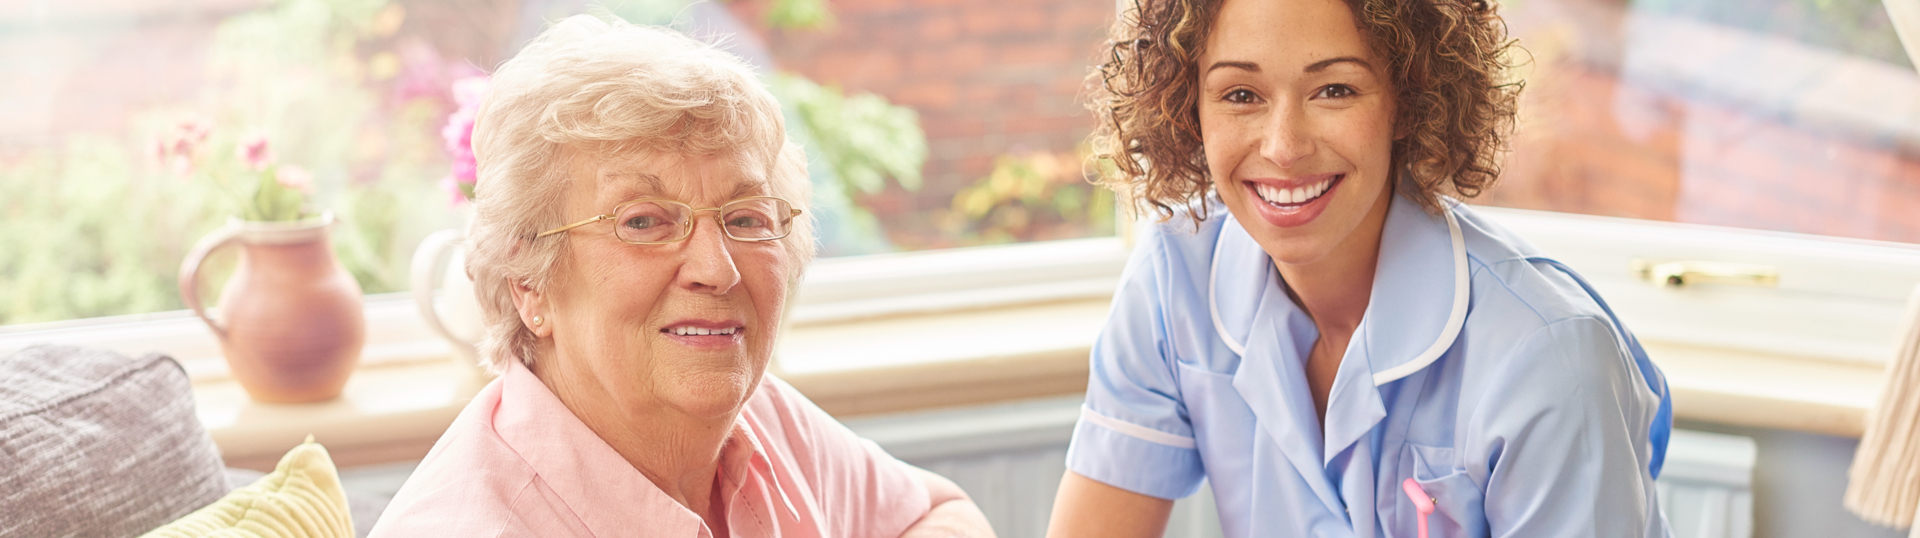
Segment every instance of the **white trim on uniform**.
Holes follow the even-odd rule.
[[[1220,254],[1224,249],[1219,246],[1220,241],[1216,238],[1216,243],[1209,269],[1208,290],[1208,303],[1212,324],[1221,339],[1229,349],[1238,355],[1245,356],[1245,350],[1243,344],[1237,341],[1229,334],[1222,321],[1215,298],[1217,275],[1219,264]],[[1223,236],[1227,231],[1223,228],[1221,232]]]
[[[1463,327],[1470,298],[1468,260],[1462,233],[1448,199],[1442,198],[1441,205],[1449,230],[1454,261],[1454,287],[1452,308],[1447,322],[1439,336],[1429,348],[1410,361],[1374,374],[1373,381],[1378,386],[1400,379],[1427,366],[1436,360],[1450,348]]]
[[[1194,438],[1172,434],[1102,415],[1088,407],[1083,405],[1081,419],[1125,435],[1149,442],[1184,449],[1195,449],[1197,445]]]

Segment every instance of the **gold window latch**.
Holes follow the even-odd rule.
[[[1631,263],[1632,270],[1643,280],[1670,287],[1679,287],[1693,284],[1708,283],[1740,285],[1762,287],[1777,287],[1779,277],[1777,268],[1772,266],[1740,263],[1701,261],[1674,261],[1657,263],[1635,258]]]

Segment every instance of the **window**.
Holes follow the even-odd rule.
[[[425,233],[457,224],[457,210],[439,184],[449,169],[438,131],[452,108],[450,81],[477,72],[471,65],[499,59],[492,41],[474,36],[509,35],[497,25],[475,24],[467,12],[382,2],[348,1],[74,3],[33,0],[0,11],[0,105],[0,291],[0,325],[175,310],[184,307],[173,279],[189,248],[239,210],[254,188],[302,168],[311,182],[314,206],[337,214],[333,248],[367,294],[404,290],[410,251]],[[440,37],[426,30],[459,25],[478,29]],[[258,144],[250,156],[238,155],[249,143]]]
[[[1635,219],[1574,218],[1536,212],[1502,212],[1518,229],[1592,279],[1643,338],[1781,354],[1872,362],[1891,357],[1902,308],[1920,277],[1920,141],[1920,77],[1911,58],[1920,46],[1920,8],[1902,0],[1601,0],[1519,0],[1502,6],[1512,34],[1527,49],[1522,116],[1502,182],[1477,203],[1504,207]],[[1637,267],[1686,261],[1730,262],[1778,272],[1778,285],[1757,287],[1726,283],[1668,287],[1646,282]]]
[[[314,206],[338,215],[334,249],[368,295],[405,291],[412,250],[429,231],[460,226],[465,210],[451,191],[441,129],[458,105],[450,88],[456,80],[483,74],[556,19],[598,8],[638,23],[671,24],[730,49],[765,69],[770,86],[788,107],[790,131],[810,152],[823,257],[1112,235],[1116,213],[1112,197],[1085,181],[1078,152],[1092,121],[1077,101],[1084,75],[1113,12],[1105,3],[1035,2],[1012,7],[975,3],[832,3],[821,0],[743,0],[715,3],[688,2],[337,0],[211,1],[95,5],[33,0],[0,15],[1,72],[0,145],[0,290],[0,326],[182,309],[173,277],[189,247],[232,215],[245,189],[220,180],[244,140],[266,139],[275,163],[311,172]]]

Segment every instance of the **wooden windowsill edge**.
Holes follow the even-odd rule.
[[[450,360],[374,363],[358,372],[341,399],[320,404],[272,405],[251,402],[231,380],[213,379],[195,384],[202,418],[230,466],[269,470],[280,455],[310,434],[329,449],[338,464],[344,467],[421,458],[486,381]],[[1859,437],[1879,389],[1882,366],[1648,342],[1648,350],[1666,374],[1674,396],[1676,419]],[[1059,345],[955,360],[837,370],[796,372],[780,375],[830,414],[846,417],[1077,394],[1085,392],[1090,338],[1085,345]],[[930,329],[947,325],[944,315],[930,315],[918,321]]]
[[[1857,438],[1863,434],[1868,414],[1877,400],[1885,374],[1884,365],[1729,350],[1646,341],[1647,351],[1667,376],[1674,401],[1676,419],[1796,431]]]

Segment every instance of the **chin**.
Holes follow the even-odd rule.
[[[660,387],[661,399],[667,404],[690,416],[706,418],[722,417],[741,408],[753,394],[759,377],[746,372],[701,372],[687,378],[680,379],[665,387]]]
[[[1260,243],[1263,249],[1275,263],[1287,265],[1309,265],[1326,258],[1335,249],[1329,240],[1311,236],[1295,237],[1287,237],[1283,236],[1273,240],[1262,240],[1256,236],[1256,242]]]
[[[1327,257],[1334,249],[1337,241],[1333,240],[1331,221],[1338,220],[1334,210],[1321,217],[1334,217],[1321,219],[1303,226],[1287,228],[1272,225],[1261,220],[1255,209],[1248,207],[1234,207],[1239,204],[1261,203],[1257,200],[1236,200],[1228,202],[1228,207],[1242,227],[1256,241],[1275,263],[1290,265],[1309,264]]]

